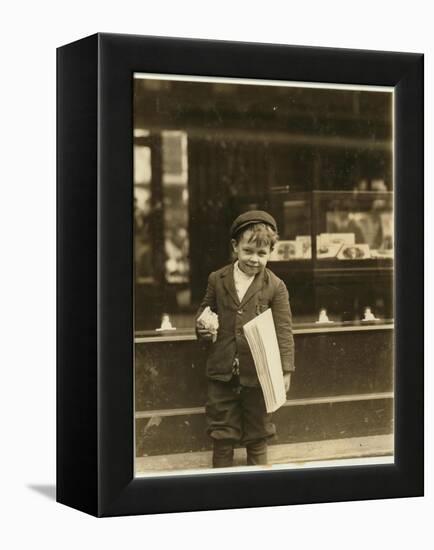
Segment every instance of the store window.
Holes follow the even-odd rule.
[[[205,290],[209,273],[232,261],[228,232],[231,223],[238,214],[249,209],[267,209],[277,220],[280,239],[270,259],[269,267],[286,283],[290,294],[295,325],[315,324],[327,314],[329,321],[341,323],[360,323],[367,319],[390,323],[393,318],[393,259],[394,255],[393,166],[393,93],[386,89],[348,89],[311,86],[247,83],[199,79],[136,75],[134,86],[135,331],[162,335],[165,329],[194,335],[194,316]]]

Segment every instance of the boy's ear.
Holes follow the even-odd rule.
[[[237,243],[235,239],[231,239],[231,243],[233,252],[237,252],[236,247],[237,247]]]

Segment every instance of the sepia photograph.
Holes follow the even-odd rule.
[[[394,87],[381,87],[134,72],[133,90],[134,332],[134,477],[351,466],[394,463],[394,354]]]
[[[76,2],[70,6],[43,2],[9,3],[4,8],[2,116],[5,149],[1,164],[3,187],[3,321],[2,363],[6,377],[2,394],[4,438],[2,464],[5,509],[2,547],[52,550],[97,547],[110,550],[145,544],[152,549],[260,550],[286,545],[325,550],[398,550],[433,544],[434,477],[430,468],[434,454],[433,347],[434,285],[430,284],[434,242],[433,103],[434,36],[428,2],[343,4],[339,2],[221,2],[207,6],[195,2]]]

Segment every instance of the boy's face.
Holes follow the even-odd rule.
[[[256,242],[249,242],[250,235],[248,231],[242,235],[242,236],[238,243],[233,238],[232,243],[233,249],[237,255],[240,269],[249,276],[256,275],[260,270],[264,269],[269,259],[271,253],[271,249],[270,245],[258,246]]]

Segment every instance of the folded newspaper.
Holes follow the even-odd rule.
[[[284,404],[286,400],[286,395],[280,353],[271,309],[267,309],[265,312],[259,315],[244,325],[243,329],[253,357],[258,377],[263,393],[267,412],[274,412]]]
[[[215,342],[217,338],[217,331],[219,326],[218,315],[211,310],[208,305],[202,312],[200,316],[198,317],[197,322],[199,326],[210,331],[212,334],[212,341]]]

